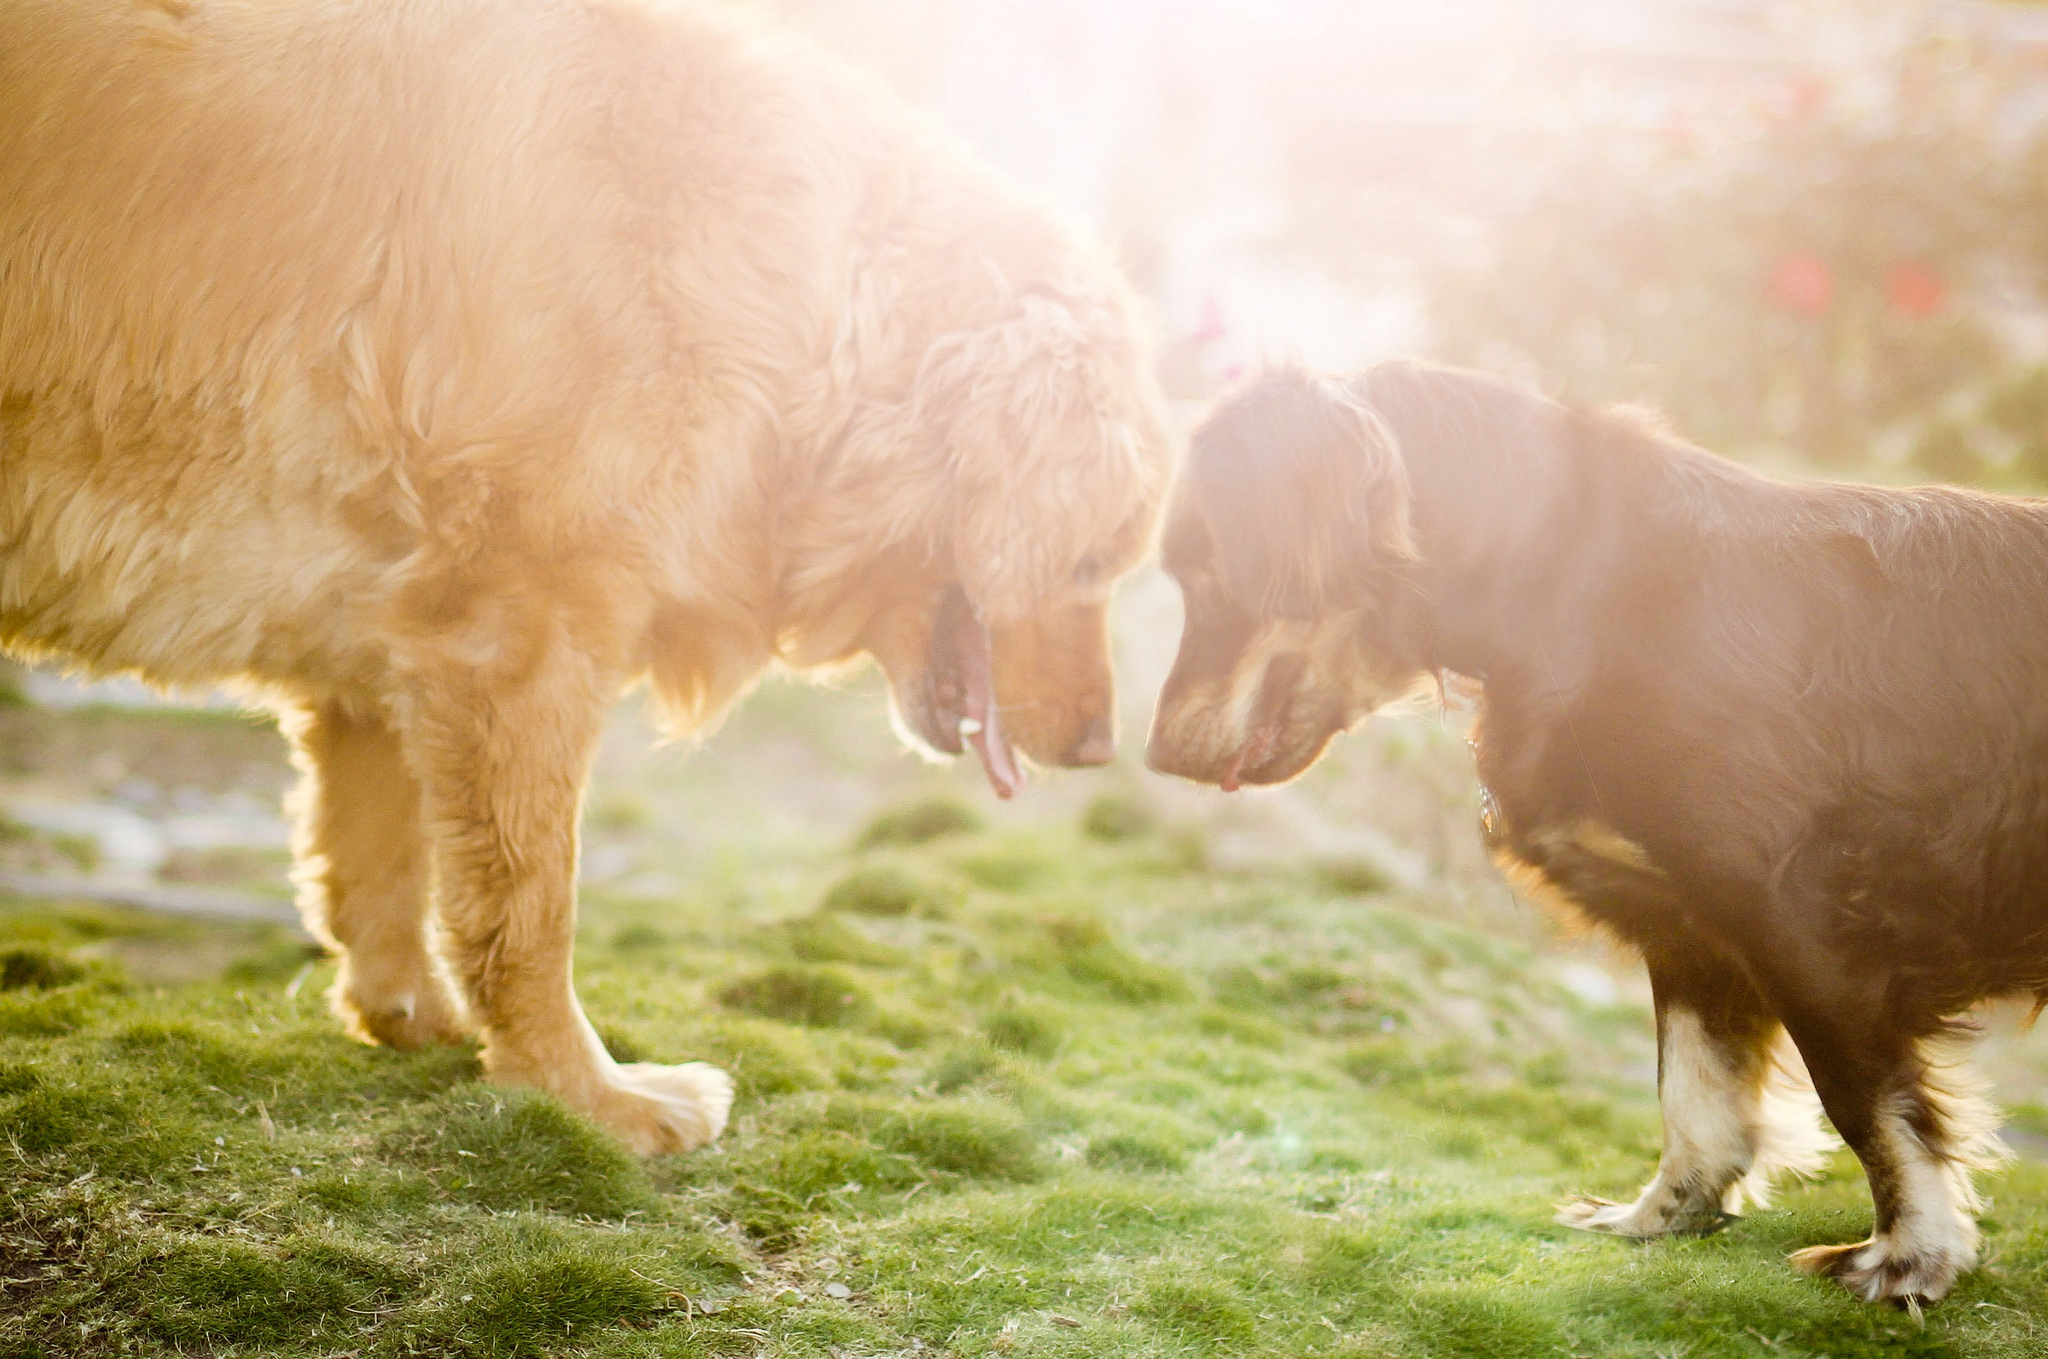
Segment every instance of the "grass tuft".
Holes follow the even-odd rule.
[[[1257,1328],[1254,1316],[1242,1300],[1216,1285],[1171,1279],[1157,1283],[1147,1289],[1134,1310],[1175,1334],[1182,1341],[1210,1351],[1239,1352],[1255,1338]]]
[[[996,923],[1008,934],[1014,963],[1024,968],[1059,973],[1083,988],[1123,1003],[1138,1004],[1185,1000],[1192,990],[1179,972],[1143,959],[1115,941],[1102,921],[1092,914],[1066,910],[1030,916],[1000,916]]]
[[[1086,1155],[1089,1164],[1099,1168],[1144,1172],[1179,1172],[1186,1168],[1189,1158],[1181,1148],[1162,1138],[1139,1133],[1113,1133],[1090,1140]]]
[[[927,868],[904,860],[886,859],[862,864],[838,880],[826,893],[819,906],[821,912],[843,912],[852,915],[885,918],[917,917],[944,920],[956,913],[964,895],[958,884]]]
[[[1151,834],[1157,828],[1157,818],[1149,805],[1139,797],[1125,793],[1110,793],[1097,796],[1084,807],[1080,821],[1082,832],[1093,839],[1109,843],[1118,843],[1136,840]]]
[[[379,1143],[380,1154],[419,1170],[434,1185],[439,1197],[498,1211],[527,1210],[607,1220],[659,1205],[643,1166],[615,1140],[544,1092],[466,1084],[414,1107]]]
[[[323,1321],[356,1312],[374,1312],[409,1294],[413,1281],[387,1250],[324,1236],[292,1235],[272,1246],[184,1234],[131,1254],[114,1285],[145,1331],[176,1344],[294,1340]]]
[[[866,849],[887,846],[919,846],[947,836],[977,832],[983,828],[983,819],[971,806],[953,795],[933,795],[886,809],[869,820],[855,839],[855,848]]]
[[[423,1314],[406,1335],[407,1349],[414,1353],[477,1356],[481,1359],[526,1359],[558,1353],[595,1328],[653,1318],[669,1304],[663,1286],[639,1272],[598,1239],[533,1223],[497,1234],[471,1267],[455,1274],[443,1283],[437,1307]]]
[[[883,1149],[909,1157],[933,1171],[974,1178],[1028,1182],[1041,1178],[1046,1168],[1038,1140],[1016,1112],[995,1102],[971,1100],[934,1100],[901,1104],[851,1095],[835,1097],[827,1107],[826,1126],[844,1131],[858,1132]]]
[[[814,963],[846,963],[877,967],[901,966],[906,960],[901,951],[870,940],[835,914],[812,913],[782,922],[781,931],[793,954],[802,961]]]
[[[1539,1305],[1504,1295],[1501,1290],[1476,1283],[1418,1288],[1409,1295],[1406,1329],[1424,1354],[1465,1359],[1503,1359],[1507,1356],[1533,1356],[1572,1352],[1574,1348],[1556,1320]]]
[[[1025,1056],[1043,1059],[1057,1055],[1064,1033],[1064,1025],[1058,1012],[1048,1006],[1019,1000],[1013,1000],[988,1013],[981,1022],[982,1033],[994,1047]]]
[[[1338,857],[1321,860],[1314,865],[1314,878],[1325,890],[1346,895],[1364,896],[1385,893],[1394,887],[1395,883],[1384,867],[1364,857]]]
[[[779,966],[749,973],[724,986],[718,993],[721,1002],[740,1011],[793,1024],[817,1027],[843,1027],[857,1025],[872,1017],[877,1007],[868,992],[851,974],[837,967],[807,966]]]
[[[0,992],[29,988],[47,990],[80,980],[87,974],[85,969],[58,953],[42,948],[16,948],[0,953]]]

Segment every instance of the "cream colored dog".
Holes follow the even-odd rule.
[[[772,662],[807,668],[871,652],[887,673],[900,726],[937,752],[975,745],[1000,793],[1018,781],[1016,750],[1044,764],[1098,764],[1114,746],[1104,612],[1112,585],[1144,552],[1168,470],[1167,448],[1127,296],[1112,270],[864,79],[801,44],[695,11],[564,0],[12,0],[0,10],[0,641],[14,651],[169,684],[238,683],[279,707],[303,767],[299,854],[305,916],[343,960],[332,1000],[355,1035],[404,1047],[482,1032],[493,1077],[548,1088],[644,1153],[692,1147],[718,1135],[732,1095],[713,1067],[614,1064],[585,1020],[570,983],[579,796],[608,703],[646,676],[679,731],[700,730]]]

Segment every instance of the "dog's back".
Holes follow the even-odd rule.
[[[599,517],[694,491],[706,479],[684,463],[698,429],[737,466],[758,434],[759,381],[724,382],[725,369],[806,373],[803,307],[732,306],[733,289],[762,290],[761,260],[788,271],[781,293],[843,285],[819,251],[836,239],[832,143],[766,131],[821,122],[807,102],[846,75],[812,70],[798,48],[758,60],[767,38],[690,12],[650,21],[624,5],[485,0],[308,0],[287,4],[129,0],[20,0],[0,8],[0,643],[177,683],[239,674],[334,681],[377,667],[375,610],[410,553],[479,533],[517,503],[523,532],[570,539]],[[832,134],[858,145],[853,123],[895,117],[877,100],[845,99]],[[719,336],[716,355],[688,348],[696,333]],[[816,159],[817,190],[797,174],[807,156]]]

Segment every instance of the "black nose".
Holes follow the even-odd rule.
[[[1069,752],[1066,762],[1071,767],[1097,766],[1109,763],[1114,757],[1117,745],[1113,721],[1109,715],[1101,715],[1092,720]]]

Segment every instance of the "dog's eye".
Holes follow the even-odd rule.
[[[1083,558],[1075,567],[1072,576],[1073,583],[1080,588],[1090,588],[1098,584],[1103,579],[1104,569],[1102,561],[1097,557],[1091,555]]]

